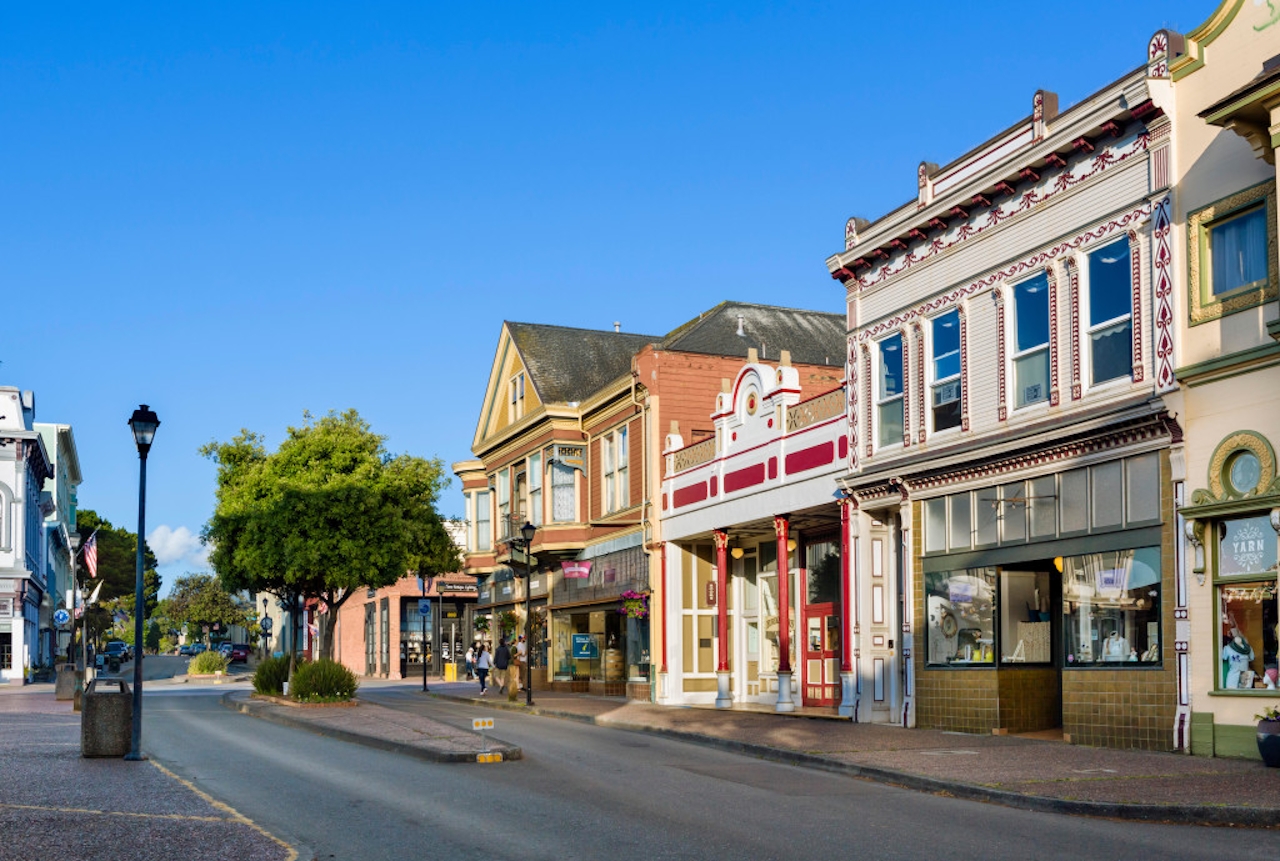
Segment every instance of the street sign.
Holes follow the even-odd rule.
[[[56,625],[61,626],[66,625],[71,619],[70,613],[65,609],[60,608],[54,612],[53,618]]]
[[[473,718],[473,730],[480,731],[478,730],[493,729],[494,725],[494,718]]]
[[[261,629],[265,632],[271,632],[273,625],[273,621],[271,617],[265,617],[259,622]]]
[[[431,613],[431,603],[430,599],[418,599],[418,612],[420,616],[429,616]]]

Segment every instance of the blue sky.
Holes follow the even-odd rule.
[[[36,391],[37,420],[73,424],[84,474],[79,501],[121,526],[137,527],[137,457],[126,422],[138,403],[149,403],[163,421],[148,463],[148,534],[166,581],[205,567],[195,537],[212,510],[214,469],[196,449],[249,427],[276,444],[301,415],[355,407],[398,453],[466,460],[502,319],[660,334],[725,299],[843,312],[843,293],[822,262],[840,248],[846,217],[876,218],[913,197],[919,161],[948,162],[1027,114],[1036,88],[1057,91],[1063,109],[1143,63],[1148,37],[1162,26],[1188,32],[1213,12],[1212,0],[1133,0],[1087,16],[1047,3],[910,4],[736,2],[700,4],[418,3],[308,4],[7,4],[0,12],[0,271],[6,301],[0,329],[0,383]],[[456,480],[443,498],[442,514],[463,512]]]

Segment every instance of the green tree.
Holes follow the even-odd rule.
[[[144,649],[154,654],[158,654],[161,650],[161,645],[162,637],[160,625],[153,619],[148,624],[144,634]]]
[[[233,625],[245,625],[248,620],[245,607],[212,575],[188,573],[176,580],[168,597],[162,604],[165,613],[176,629],[186,625],[189,632],[195,634],[202,632],[204,627],[224,629]]]
[[[290,595],[316,599],[329,611],[319,617],[319,655],[332,657],[331,621],[345,601],[360,588],[388,586],[412,571],[445,572],[459,569],[462,561],[435,506],[449,479],[441,460],[389,454],[383,437],[374,433],[354,409],[316,419],[305,413],[302,427],[290,427],[278,450],[268,453],[260,436],[246,429],[227,443],[209,442],[200,452],[218,463],[216,508],[201,537],[211,546],[210,560],[225,589],[270,593],[286,600]]]
[[[82,546],[96,530],[97,559],[97,578],[91,577],[81,555],[78,560],[78,574],[86,600],[101,582],[97,604],[88,612],[88,627],[92,636],[114,628],[110,609],[121,608],[132,618],[135,599],[137,535],[128,530],[114,525],[91,509],[78,509],[77,514],[77,530]],[[155,611],[162,580],[156,571],[156,557],[144,540],[144,608],[148,617]]]

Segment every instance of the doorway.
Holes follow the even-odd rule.
[[[838,533],[805,540],[803,556],[804,607],[803,611],[804,653],[801,701],[803,706],[830,707],[837,704],[840,695],[839,656],[842,645],[840,638],[840,601],[841,553]]]

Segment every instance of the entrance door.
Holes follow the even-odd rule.
[[[839,695],[838,655],[840,650],[839,631],[839,619],[833,603],[809,605],[805,608],[804,678],[802,700],[803,706],[836,706]]]

